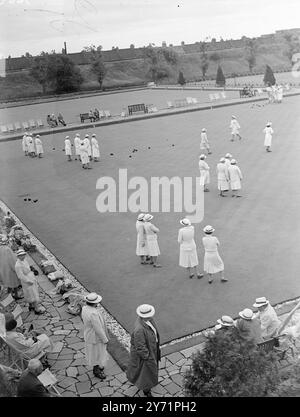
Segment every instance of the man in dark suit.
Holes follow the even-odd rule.
[[[18,384],[17,393],[17,397],[50,397],[52,396],[49,392],[40,381],[38,377],[43,371],[43,367],[41,362],[37,359],[31,359],[28,364],[28,368],[22,374]]]

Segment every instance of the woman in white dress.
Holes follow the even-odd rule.
[[[75,160],[77,160],[76,156],[77,158],[78,156],[78,160],[81,160],[80,155],[80,148],[81,142],[80,135],[81,134],[77,133],[74,139],[75,155]]]
[[[185,218],[179,221],[184,227],[179,229],[178,236],[178,242],[180,246],[179,266],[183,267],[188,269],[189,278],[193,278],[195,273],[198,279],[202,278],[204,274],[200,274],[197,267],[199,265],[196,246],[194,239],[194,227],[189,219]],[[193,274],[192,269],[195,269]]]
[[[25,156],[28,156],[28,148],[27,137],[27,133],[25,133],[22,139],[22,148],[24,152]]]
[[[241,197],[241,195],[236,193],[241,189],[241,181],[243,177],[240,169],[236,164],[236,160],[232,158],[231,163],[231,164],[228,169],[228,175],[229,177],[230,185],[232,192],[232,197]]]
[[[146,242],[146,236],[144,226],[144,221],[145,213],[140,213],[137,218],[136,225],[137,236],[136,255],[140,257],[141,259],[141,264],[146,264],[146,258],[148,255],[147,247]]]
[[[69,136],[66,136],[64,143],[65,143],[65,153],[68,158],[68,161],[72,161],[72,151],[71,142],[69,138]]]
[[[28,153],[30,157],[34,157],[36,156],[35,151],[35,146],[32,136],[28,135],[27,138]]]
[[[242,138],[239,132],[240,126],[235,116],[233,115],[232,114],[232,119],[230,124],[231,132],[231,141],[235,141],[234,140],[238,135],[240,141]]]
[[[87,169],[91,169],[90,164],[88,153],[88,149],[86,144],[84,141],[82,141],[79,149],[80,153],[80,157],[82,164],[82,168]]]
[[[91,162],[92,159],[92,151],[90,139],[89,140],[89,136],[87,133],[85,136],[84,142],[86,146],[88,154],[88,157]]]
[[[92,148],[92,157],[94,160],[94,162],[98,162],[100,157],[100,153],[98,141],[97,142],[96,135],[94,134],[92,134],[91,144]]]
[[[209,171],[210,169],[208,165],[205,161],[206,157],[203,153],[199,157],[199,161],[200,179],[200,185],[204,185],[204,192],[208,192],[209,190],[207,186],[210,182],[210,176]]]
[[[84,326],[85,356],[86,361],[88,366],[93,366],[93,375],[103,380],[107,377],[104,373],[104,368],[108,360],[107,345],[109,337],[105,321],[101,313],[97,308],[100,304],[102,297],[95,293],[90,293],[85,297],[86,305],[82,309],[82,318]]]
[[[161,265],[157,263],[157,258],[160,254],[160,251],[157,238],[157,234],[159,233],[159,229],[151,223],[150,222],[153,218],[154,217],[150,214],[146,214],[144,217],[144,226],[146,237],[148,256],[150,256],[150,264],[154,267],[161,267]]]
[[[229,179],[228,170],[226,164],[225,165],[226,159],[222,157],[217,165],[217,171],[218,185],[218,189],[220,192],[219,196],[226,197],[223,192],[227,192],[229,188]]]
[[[35,139],[36,153],[39,158],[41,158],[44,152],[43,150],[43,146],[42,142],[40,138],[40,135],[37,135]]]
[[[272,142],[272,136],[274,132],[271,126],[272,126],[272,123],[270,122],[269,121],[263,131],[265,135],[264,144],[265,147],[267,152],[272,152],[270,148],[271,148]]]
[[[211,154],[210,147],[207,136],[207,132],[206,128],[203,128],[201,132],[201,136],[200,149],[202,151],[207,150],[208,154]]]
[[[29,265],[26,259],[26,252],[21,249],[16,252],[17,257],[17,261],[15,265],[15,270],[17,275],[21,282],[25,301],[29,304],[29,310],[34,310],[36,314],[41,314],[45,312],[45,308],[40,305],[39,289],[38,288],[37,280],[35,276],[31,270]]]
[[[224,264],[218,252],[218,247],[220,244],[218,239],[211,234],[216,230],[212,226],[208,225],[203,229],[206,236],[202,238],[203,245],[205,250],[204,263],[204,271],[208,274],[209,278],[208,282],[211,284],[213,281],[213,274],[220,272],[221,276],[221,281],[224,282],[228,281],[224,276]]]

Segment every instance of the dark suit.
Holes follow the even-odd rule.
[[[18,384],[17,392],[17,396],[20,397],[50,397],[50,394],[40,381],[37,376],[36,376],[27,370],[22,374]]]

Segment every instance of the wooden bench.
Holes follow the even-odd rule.
[[[97,120],[94,115],[93,117],[88,114],[90,113],[82,113],[84,114],[80,114],[80,117],[81,123],[84,123],[85,120],[90,120],[90,122],[96,121]]]
[[[186,99],[178,99],[180,100],[175,100],[175,107],[183,107],[187,105],[188,104]]]
[[[145,104],[135,104],[133,105],[129,105],[128,108],[128,114],[131,115],[136,112],[142,112],[147,113],[147,106],[146,108]]]
[[[274,337],[257,344],[259,350],[262,350],[267,353],[274,351],[278,356],[278,361],[280,362],[285,359],[287,352],[290,350],[293,356],[295,355],[291,346],[288,346],[284,348],[280,348],[280,344],[279,339],[282,335],[275,337]]]
[[[251,90],[246,89],[248,90],[242,89],[244,90],[239,90],[240,98],[248,97],[252,97],[256,95],[256,90],[251,89]]]

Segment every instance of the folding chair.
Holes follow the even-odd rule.
[[[193,104],[193,99],[190,97],[186,97],[187,104]]]
[[[10,305],[10,304],[14,302],[14,300],[11,294],[9,294],[6,298],[0,301],[0,304],[5,308]]]
[[[167,105],[169,109],[170,108],[174,107],[174,106],[171,101],[167,101]]]
[[[22,123],[23,129],[27,130],[28,128],[29,130],[29,126],[27,121],[23,122]]]
[[[104,110],[104,113],[105,117],[108,117],[106,118],[111,117],[111,114],[109,110]]]
[[[126,117],[126,112],[124,111],[122,111],[120,115],[122,117]]]
[[[214,95],[215,99],[216,100],[220,99],[219,93],[215,93]]]
[[[257,92],[259,95],[263,93],[263,90],[261,88],[257,88]]]
[[[99,116],[100,120],[101,118],[105,118],[105,116],[104,112],[100,110],[99,112]]]
[[[30,128],[36,128],[36,124],[34,120],[32,118],[30,121],[29,119],[29,124]]]
[[[192,102],[193,104],[197,104],[198,103],[198,99],[196,98],[192,98]]]
[[[14,124],[15,126],[15,130],[21,130],[22,128],[19,122],[15,122]]]
[[[158,112],[158,110],[156,106],[152,106],[152,112]]]
[[[7,133],[8,131],[7,126],[6,125],[2,125],[1,128],[1,133]]]
[[[221,92],[221,95],[223,99],[226,99],[226,93],[225,92]]]
[[[43,127],[44,125],[43,121],[40,119],[38,119],[37,122],[37,127]]]
[[[55,376],[49,369],[45,369],[38,377],[38,378],[43,385],[49,390],[51,390],[52,389],[58,396],[62,396],[61,395],[56,386],[57,380]]]
[[[13,124],[8,124],[7,127],[9,132],[14,132],[14,128]]]

